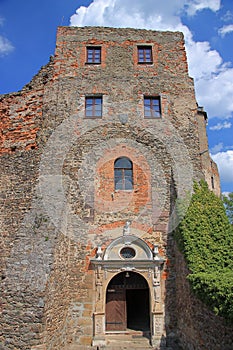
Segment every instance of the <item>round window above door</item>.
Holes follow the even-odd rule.
[[[131,247],[123,247],[120,251],[120,256],[125,259],[133,259],[136,255],[136,251]]]

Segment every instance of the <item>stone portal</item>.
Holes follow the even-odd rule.
[[[106,345],[106,335],[122,332],[140,331],[150,337],[152,346],[159,345],[161,340],[165,333],[164,326],[164,299],[162,293],[163,288],[162,284],[161,273],[164,261],[158,254],[158,250],[156,245],[152,251],[145,241],[133,235],[124,235],[112,241],[103,253],[100,247],[97,250],[97,257],[91,260],[95,270],[95,282],[96,290],[95,311],[93,316],[94,324],[93,326],[94,330],[93,345]]]

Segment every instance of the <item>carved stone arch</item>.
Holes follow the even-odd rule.
[[[112,241],[106,249],[104,254],[103,257],[104,260],[118,260],[121,258],[117,253],[116,248],[119,247],[119,248],[130,247],[134,248],[138,253],[135,257],[135,260],[143,259],[148,260],[153,260],[153,253],[145,241],[133,235],[126,235],[119,237]]]

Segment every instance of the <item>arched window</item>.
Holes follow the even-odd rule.
[[[132,163],[130,159],[126,157],[122,157],[117,159],[116,159],[114,163],[114,172],[115,190],[132,190],[133,188],[133,167]]]

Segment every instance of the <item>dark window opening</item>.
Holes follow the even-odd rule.
[[[102,97],[100,96],[96,96],[94,97],[86,97],[85,102],[85,117],[88,118],[101,118],[102,116]]]
[[[211,176],[211,185],[213,190],[215,188],[214,183],[214,178],[215,177]]]
[[[133,188],[133,166],[131,160],[126,157],[122,157],[117,159],[114,164],[114,176],[115,186],[115,190],[132,190]]]
[[[158,96],[156,97],[144,97],[144,117],[147,118],[157,118],[161,117],[161,108],[160,97]]]
[[[101,62],[101,47],[87,47],[87,63],[98,64],[102,63]]]
[[[152,52],[152,47],[150,46],[139,46],[138,49],[138,63],[149,63],[149,64],[153,63]]]

